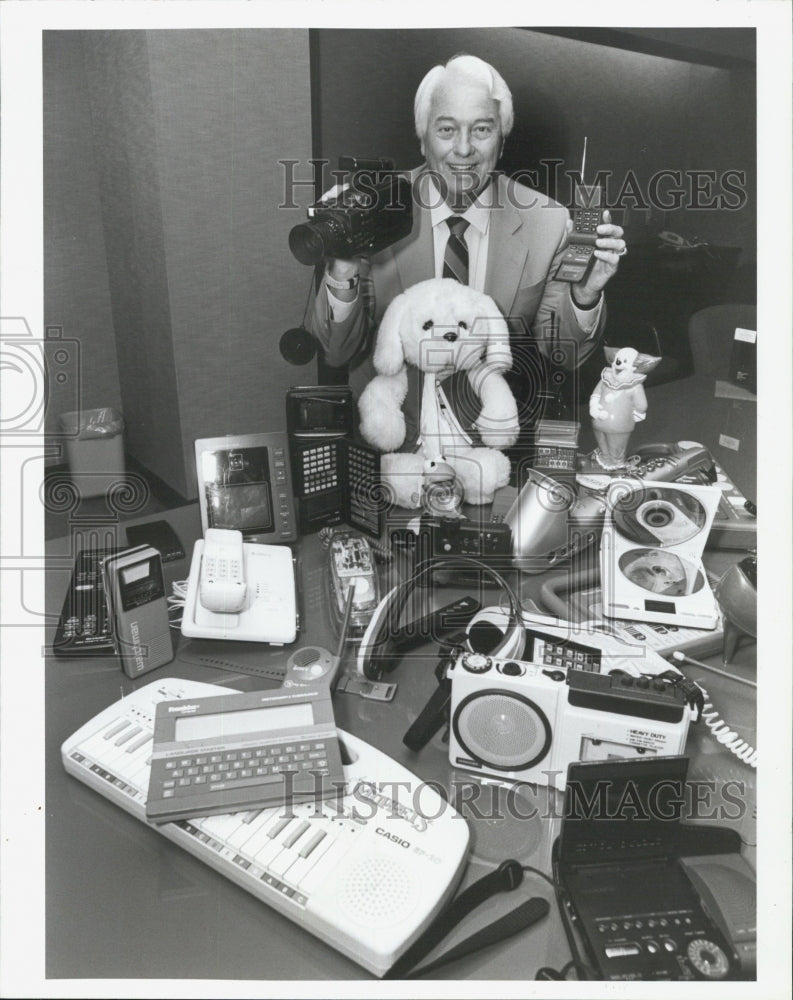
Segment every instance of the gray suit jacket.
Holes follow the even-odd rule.
[[[598,327],[591,336],[582,331],[572,306],[569,284],[552,279],[567,243],[566,222],[569,216],[566,208],[546,196],[500,175],[495,178],[496,194],[491,213],[485,292],[492,297],[509,323],[513,348],[518,347],[521,338],[533,335],[548,354],[553,336],[567,348],[563,367],[576,368],[595,350],[606,319],[602,308]],[[330,366],[350,364],[354,371],[351,380],[362,387],[374,371],[368,362],[372,337],[391,299],[418,282],[434,276],[434,249],[430,211],[414,200],[414,219],[411,234],[371,258],[361,269],[361,290],[350,314],[341,323],[332,320],[324,280],[315,301],[312,330],[325,351]],[[421,182],[422,167],[410,175],[414,185]]]

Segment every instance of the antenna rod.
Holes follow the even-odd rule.
[[[347,597],[338,648],[336,654],[336,659],[340,662],[344,652],[344,647],[347,636],[355,593],[355,579],[351,580],[348,589]]]
[[[587,147],[587,137],[585,136],[582,156],[581,179],[582,186],[584,183],[584,179],[586,159]]]

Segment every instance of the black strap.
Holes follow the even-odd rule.
[[[495,870],[471,885],[446,908],[429,928],[402,956],[385,975],[385,979],[406,978],[409,972],[466,916],[479,905],[498,892],[509,891],[520,885],[523,877],[522,866],[515,860],[506,860]],[[544,912],[539,912],[534,917],[534,908],[528,914],[525,907],[519,907],[514,911],[478,933],[475,937],[483,941],[482,947],[490,943],[490,932],[494,927],[496,935],[500,931],[503,940],[504,932],[503,927],[514,914],[520,914],[514,921],[514,932],[530,925],[524,921],[531,914],[531,924],[549,911],[546,903]],[[431,967],[442,964],[452,959],[442,955]],[[469,955],[474,948],[469,940],[467,950]],[[450,954],[457,951],[458,945]],[[546,901],[539,900],[540,905]]]
[[[423,748],[446,720],[451,699],[450,684],[446,683],[439,686],[432,695],[422,711],[414,722],[403,736],[403,743],[410,749],[416,752]]]
[[[484,948],[501,942],[530,927],[548,914],[550,907],[548,900],[540,897],[533,897],[466,939],[435,960],[415,971],[408,974],[406,978],[419,978],[465,955],[469,955]]]

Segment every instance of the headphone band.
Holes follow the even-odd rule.
[[[369,655],[363,657],[363,672],[369,679],[378,680],[383,673],[391,671],[396,665],[390,641],[398,630],[398,623],[408,600],[417,586],[432,572],[452,568],[472,568],[485,573],[497,584],[506,595],[509,603],[509,620],[513,623],[500,646],[511,649],[515,644],[516,635],[522,628],[520,606],[514,590],[501,574],[480,560],[470,556],[454,555],[427,559],[418,565],[412,577],[401,584],[384,599],[389,605],[383,610],[379,628],[375,634],[363,637],[370,647]]]

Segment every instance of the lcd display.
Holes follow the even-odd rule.
[[[135,565],[121,570],[121,574],[124,584],[130,584],[138,581],[146,577],[149,572],[149,561],[146,560]]]
[[[179,741],[218,739],[226,740],[230,737],[245,737],[260,733],[265,737],[282,729],[293,728],[308,728],[314,725],[314,717],[312,705],[308,702],[289,705],[279,705],[204,715],[180,717],[175,720],[174,738]]]
[[[203,452],[201,456],[202,478],[205,485],[205,492],[208,527],[241,530],[245,535],[270,532],[274,529],[270,466],[267,447],[263,447],[235,448]]]

